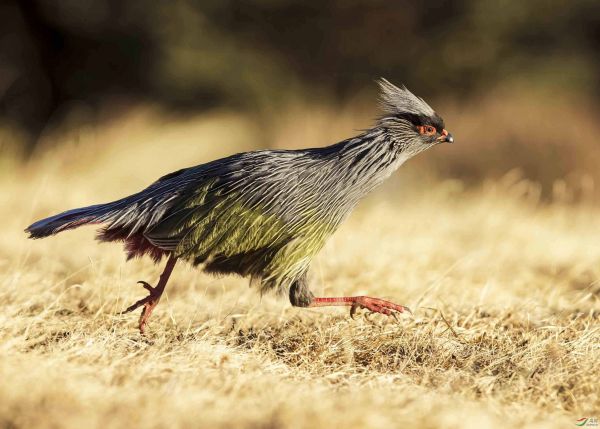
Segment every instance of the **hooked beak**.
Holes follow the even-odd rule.
[[[443,142],[449,143],[453,143],[454,141],[453,137],[447,130],[443,129],[443,130],[440,137],[437,140],[441,143],[445,143]]]

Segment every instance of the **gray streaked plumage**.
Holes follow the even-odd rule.
[[[68,211],[37,222],[26,229],[32,238],[40,238],[87,223],[102,224],[98,239],[105,241],[124,241],[129,257],[149,255],[158,261],[165,255],[186,259],[195,264],[204,264],[205,271],[217,273],[235,273],[261,282],[263,290],[291,291],[292,304],[302,305],[312,297],[306,286],[306,273],[312,258],[360,200],[397,169],[405,161],[437,143],[452,141],[452,137],[445,131],[443,121],[424,100],[415,96],[405,88],[399,88],[383,79],[379,83],[382,90],[381,101],[384,113],[372,128],[355,137],[327,147],[298,150],[264,150],[237,154],[194,167],[183,169],[163,177],[140,192],[117,201]],[[292,296],[302,297],[296,303]]]

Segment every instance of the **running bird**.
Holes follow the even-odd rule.
[[[139,281],[150,294],[124,310],[128,313],[142,306],[139,329],[143,334],[150,316],[160,299],[177,260],[181,259],[202,267],[208,273],[241,275],[260,285],[261,290],[288,293],[291,304],[298,307],[351,306],[351,316],[358,307],[387,315],[407,311],[407,307],[384,300],[365,296],[337,297],[315,297],[308,287],[307,274],[312,259],[360,200],[388,177],[408,159],[439,143],[453,143],[453,137],[445,130],[442,118],[423,100],[404,87],[398,88],[384,79],[380,79],[382,114],[372,128],[357,136],[327,147],[296,150],[264,150],[242,153],[168,174],[140,192],[113,202],[75,209],[35,222],[26,229],[31,238],[41,238],[87,224],[102,225],[97,237],[101,241],[123,241],[129,259],[148,255],[157,263],[165,256],[166,266],[155,286]]]

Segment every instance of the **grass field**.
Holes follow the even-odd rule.
[[[413,308],[414,315],[393,319],[361,313],[354,321],[341,309],[302,310],[290,307],[286,297],[259,296],[243,278],[213,278],[182,264],[177,268],[165,296],[151,319],[146,339],[137,334],[137,315],[119,315],[119,311],[146,294],[136,280],[155,281],[161,269],[145,259],[126,263],[120,246],[93,242],[93,228],[84,228],[41,241],[27,241],[22,230],[33,220],[69,208],[106,201],[136,191],[166,172],[260,145],[254,124],[223,114],[199,120],[165,123],[134,115],[100,131],[89,129],[64,137],[62,144],[42,149],[27,163],[5,159],[0,176],[0,428],[177,428],[198,427],[301,428],[328,427],[481,428],[486,427],[569,428],[581,417],[600,417],[600,209],[592,204],[540,203],[537,188],[514,172],[473,189],[465,189],[459,181],[428,179],[418,182],[418,170],[410,166],[366,201],[340,229],[312,265],[313,291],[319,295],[362,294],[384,297]]]

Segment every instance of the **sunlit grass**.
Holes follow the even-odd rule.
[[[437,180],[425,160],[408,169],[366,201],[332,239],[314,262],[311,274],[312,289],[318,295],[367,294],[391,299],[412,308],[415,316],[402,316],[399,321],[362,314],[354,321],[341,309],[306,310],[291,308],[285,297],[259,296],[243,278],[213,278],[182,264],[177,268],[165,296],[151,320],[146,339],[135,330],[136,315],[118,315],[121,310],[144,294],[136,280],[154,281],[161,270],[146,259],[126,263],[119,246],[93,242],[93,228],[84,228],[40,241],[27,241],[22,231],[32,220],[69,208],[110,200],[137,190],[170,171],[242,150],[264,146],[261,132],[254,121],[220,113],[189,121],[167,121],[146,111],[100,129],[81,130],[77,136],[64,136],[58,147],[43,149],[29,162],[4,169],[0,183],[0,381],[0,427],[348,427],[570,427],[580,417],[600,415],[600,391],[597,380],[600,369],[600,209],[590,204],[540,203],[536,185],[514,172],[469,191],[458,180]],[[282,147],[301,145],[290,121],[283,121],[269,144]],[[329,133],[342,138],[359,114],[346,111]],[[319,119],[306,112],[307,127]]]

